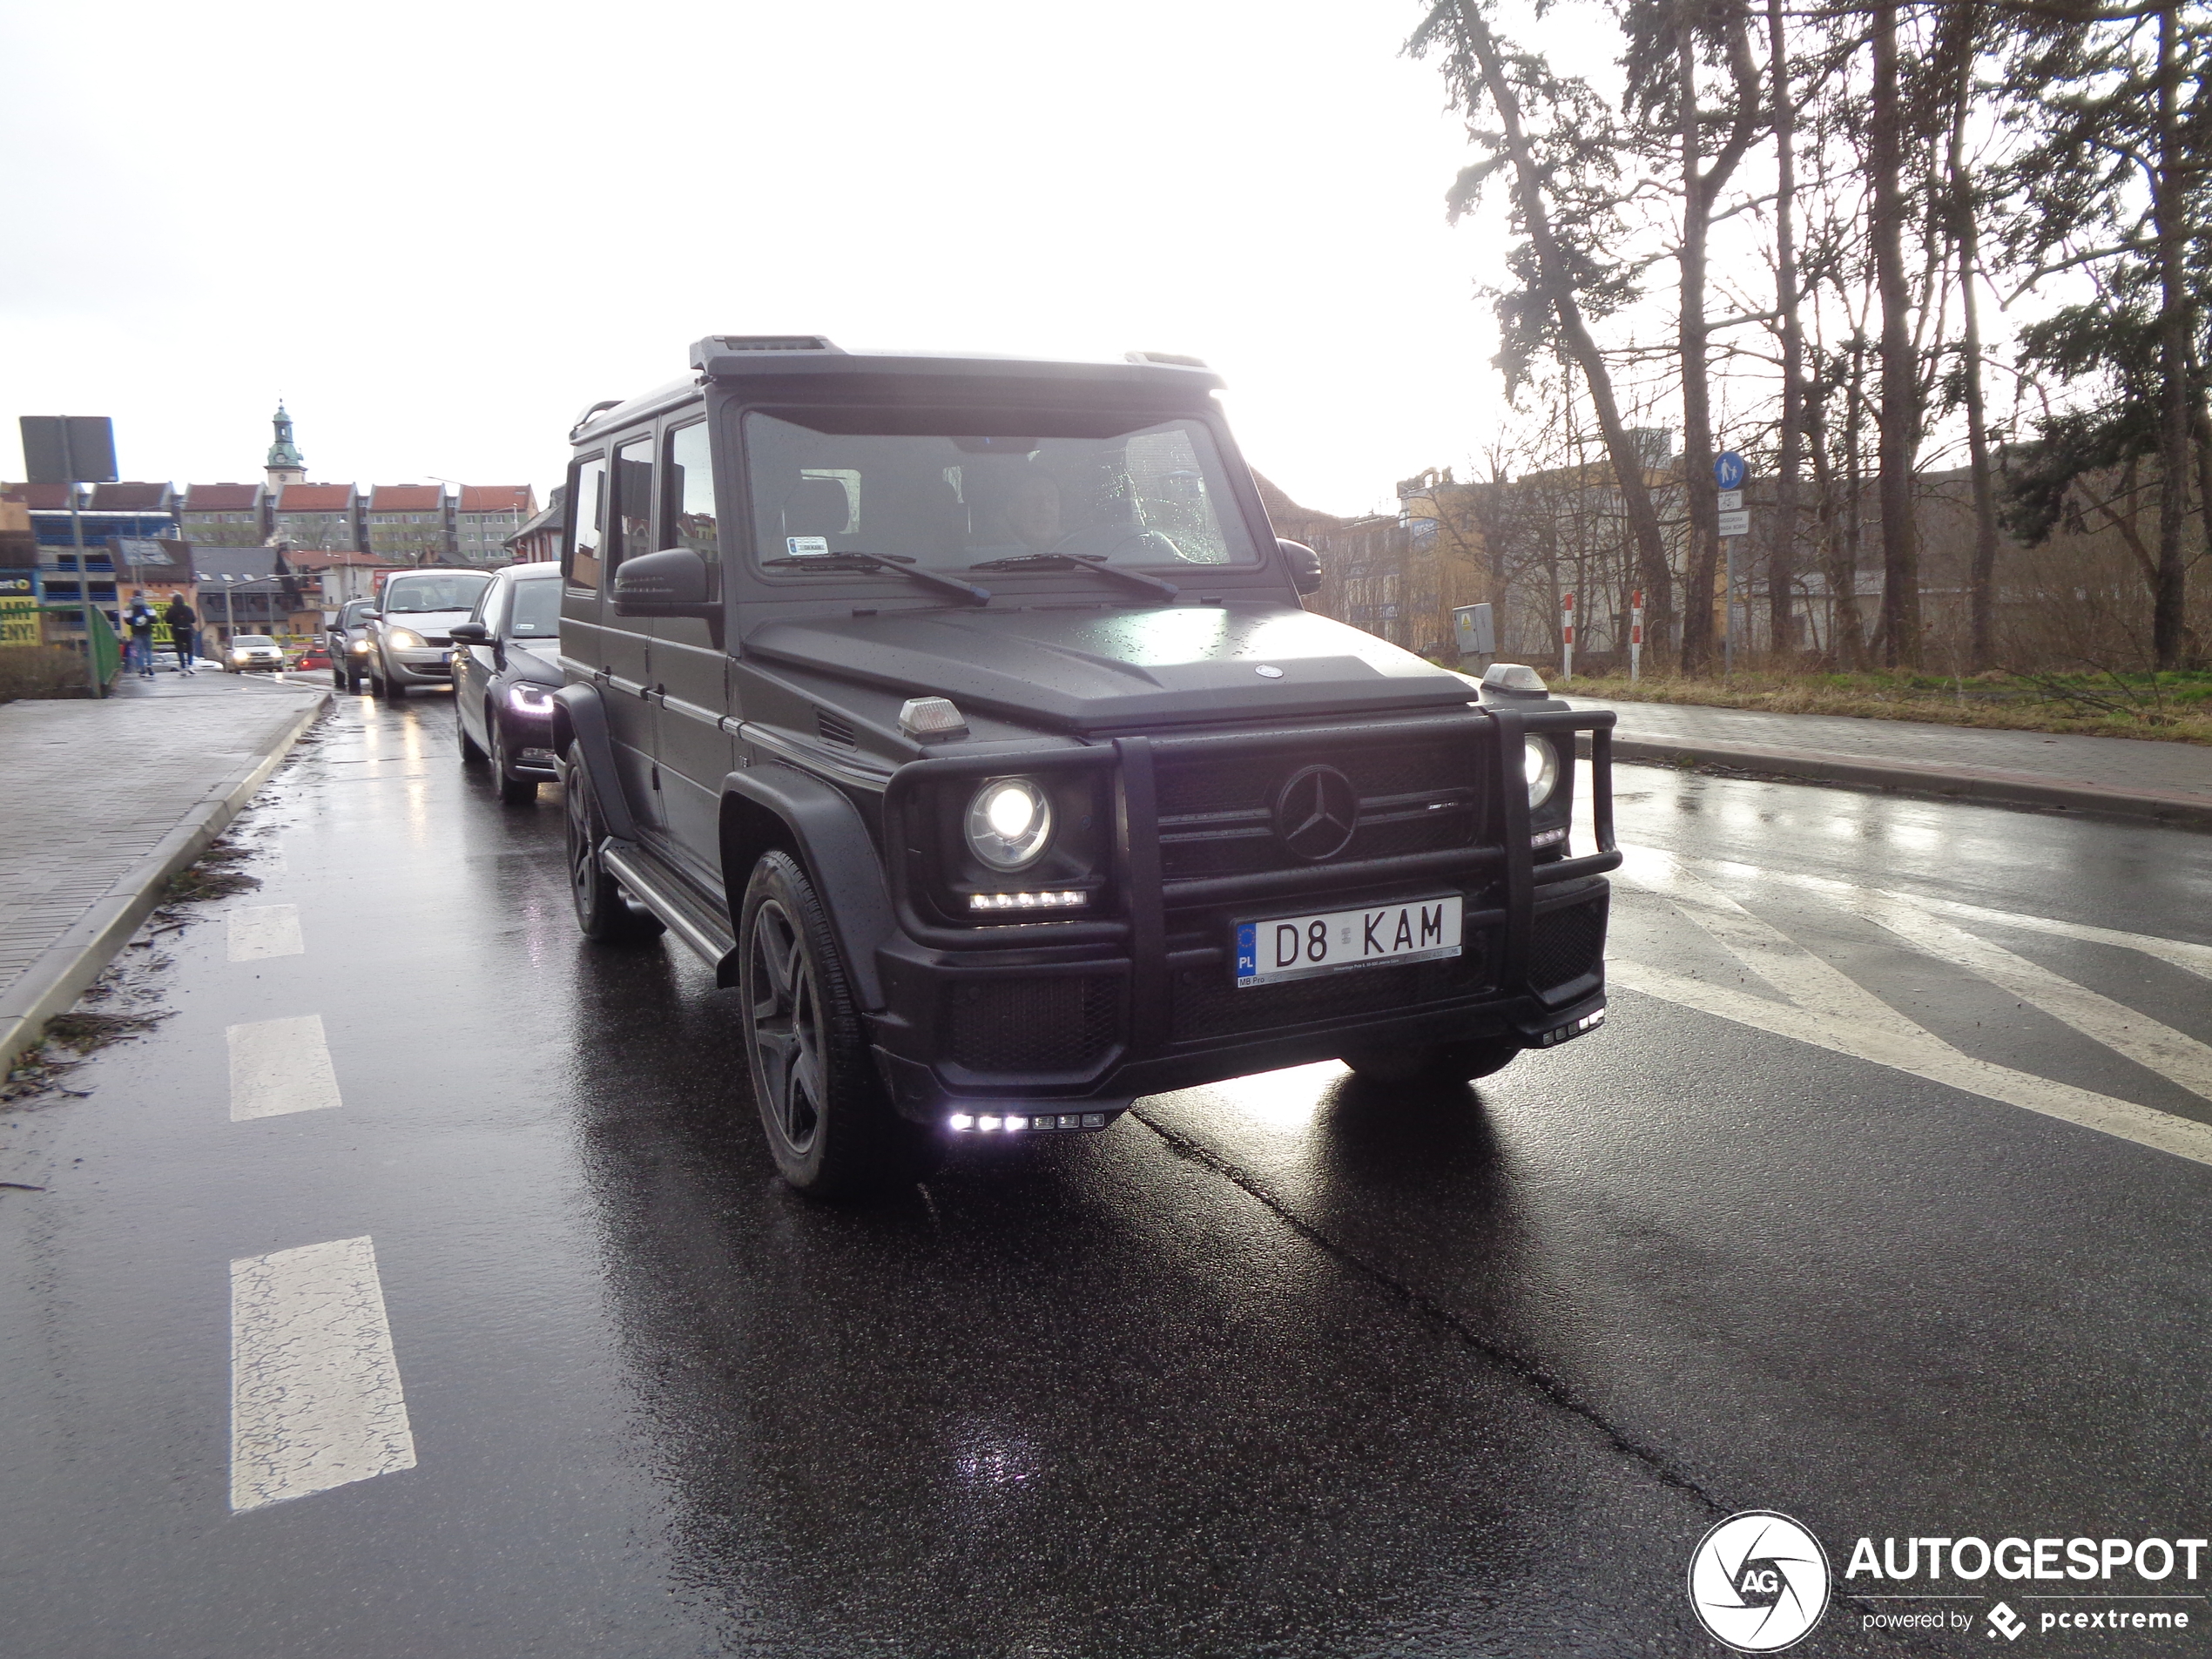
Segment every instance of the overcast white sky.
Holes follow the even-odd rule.
[[[1497,228],[1444,225],[1441,198],[1468,150],[1434,68],[1397,55],[1420,8],[1386,1],[1125,0],[1112,8],[1003,0],[827,5],[659,0],[593,7],[394,0],[374,8],[212,1],[30,6],[0,9],[0,181],[15,232],[0,265],[0,413],[112,414],[124,475],[209,482],[257,477],[281,392],[315,478],[342,482],[555,482],[576,411],[682,374],[688,341],[708,332],[819,331],[843,343],[1115,356],[1131,347],[1199,354],[1228,375],[1232,415],[1251,462],[1308,503],[1345,513],[1386,503],[1397,477],[1476,452],[1500,415],[1491,320],[1473,286],[1496,273]],[[0,441],[0,471],[20,476],[12,434]]]

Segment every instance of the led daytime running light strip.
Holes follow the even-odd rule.
[[[948,1128],[956,1132],[985,1132],[1086,1129],[1104,1128],[1107,1115],[1102,1112],[1027,1115],[1023,1114],[980,1115],[963,1113],[950,1114],[946,1121]]]
[[[1087,904],[1087,894],[1080,890],[1001,893],[977,893],[969,894],[968,907],[974,913],[1021,910],[1079,908]]]

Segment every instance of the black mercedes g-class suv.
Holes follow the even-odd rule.
[[[779,1170],[795,1187],[826,1193],[917,1170],[954,1136],[1029,1136],[1104,1128],[1137,1096],[1332,1057],[1384,1082],[1466,1081],[1598,1025],[1612,846],[1608,712],[1571,711],[1527,669],[1500,665],[1478,683],[1301,607],[1320,575],[1312,550],[1278,540],[1212,395],[1222,381],[1195,360],[1139,354],[1119,364],[847,353],[817,337],[710,336],[692,347],[692,375],[638,399],[594,406],[572,431],[555,751],[563,759],[571,892],[583,933],[601,941],[671,930],[738,989],[752,1091]],[[1592,749],[1594,847],[1568,846],[1577,733]]]

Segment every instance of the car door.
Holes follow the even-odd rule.
[[[489,638],[482,644],[457,640],[451,658],[457,720],[462,732],[489,752],[490,734],[485,711],[488,691],[497,671],[496,642],[503,630],[512,578],[502,571],[487,583],[469,620],[484,625]]]
[[[646,647],[639,636],[644,622],[613,617],[610,586],[619,552],[610,455],[602,452],[583,454],[572,464],[563,562],[564,587],[560,650],[565,672],[589,680],[600,692],[615,748],[615,776],[593,780],[602,791],[622,790],[635,821],[653,824],[652,792],[639,771],[650,768],[651,722],[641,697]]]
[[[719,803],[724,779],[734,765],[734,738],[722,724],[727,706],[729,661],[722,623],[691,617],[659,618],[655,624],[652,664],[656,688],[656,753],[670,852],[684,868],[711,884],[719,880]],[[701,411],[691,408],[670,416],[662,443],[661,547],[697,550],[708,564],[711,595],[718,602],[724,590],[716,498],[708,427]]]
[[[651,550],[655,469],[653,435],[650,430],[617,440],[608,470],[607,515],[596,666],[604,697],[617,772],[635,822],[650,835],[665,827],[654,761],[653,635],[651,619],[619,617],[615,611],[611,591],[622,561]]]

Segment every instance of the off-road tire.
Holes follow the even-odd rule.
[[[583,763],[580,745],[570,745],[568,759],[565,821],[567,860],[571,898],[579,928],[588,939],[604,943],[633,942],[658,936],[664,928],[658,917],[631,902],[599,858],[597,849],[606,834],[604,822]]]
[[[1437,1044],[1351,1050],[1340,1057],[1361,1079],[1378,1083],[1445,1086],[1475,1081],[1500,1071],[1524,1050],[1517,1038],[1503,1036]]]
[[[937,1136],[895,1114],[869,1056],[864,1029],[833,933],[803,867],[787,853],[772,850],[757,863],[744,896],[738,935],[739,993],[752,1093],[778,1171],[790,1185],[813,1197],[827,1197],[909,1184],[928,1172],[942,1152]]]

